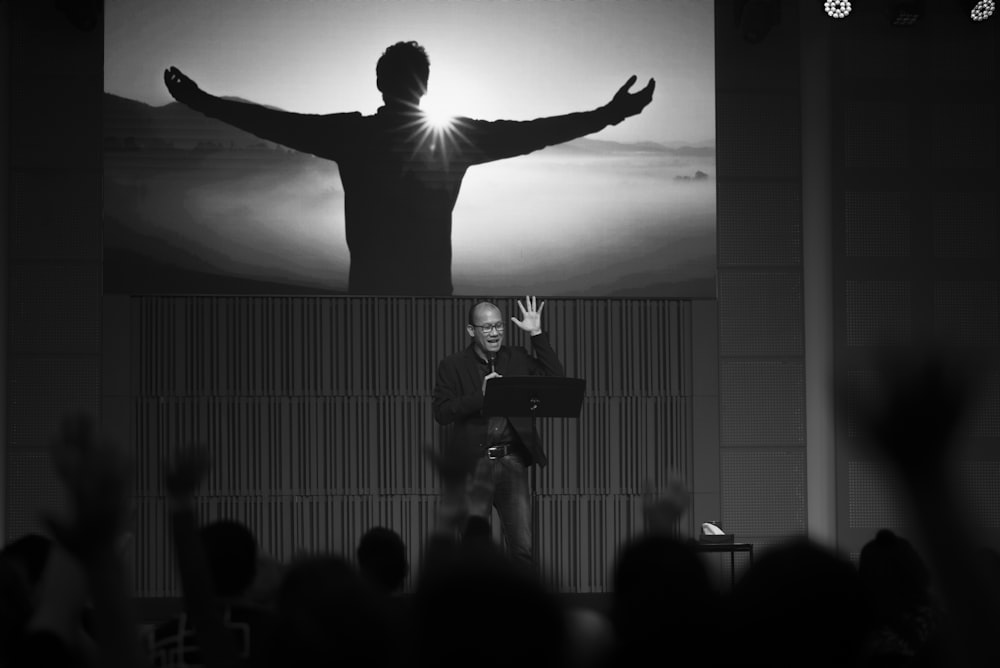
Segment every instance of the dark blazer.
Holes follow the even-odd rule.
[[[482,415],[483,402],[482,381],[484,375],[484,364],[471,343],[465,350],[447,357],[439,363],[433,395],[433,412],[435,420],[442,425],[453,425],[448,446],[461,449],[464,453],[473,453],[482,446],[486,436],[489,418]],[[504,377],[529,376],[564,376],[565,372],[545,333],[530,337],[533,354],[521,346],[502,346],[498,352],[495,362],[496,371]],[[510,424],[531,455],[531,464],[546,465],[548,460],[541,446],[537,430],[533,430],[531,417],[509,417]]]

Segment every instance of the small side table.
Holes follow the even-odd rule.
[[[731,586],[735,585],[736,576],[735,567],[735,556],[737,552],[744,552],[748,554],[750,565],[753,565],[753,543],[713,543],[698,541],[693,541],[693,546],[697,552],[710,553],[729,553],[730,557]]]

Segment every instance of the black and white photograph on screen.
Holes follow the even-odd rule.
[[[713,4],[697,0],[630,0],[579,2],[482,0],[363,2],[340,0],[175,0],[108,0],[105,5],[104,162],[104,292],[111,294],[311,294],[474,295],[488,293],[681,298],[715,298],[716,209]],[[410,65],[415,52],[427,68],[411,86]]]

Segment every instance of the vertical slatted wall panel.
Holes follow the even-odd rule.
[[[137,588],[143,597],[173,596],[178,592],[164,519],[163,461],[184,443],[207,443],[215,464],[199,501],[203,518],[234,517],[251,525],[266,553],[285,560],[303,551],[332,550],[351,556],[363,532],[376,524],[390,527],[404,536],[414,570],[435,518],[438,482],[423,452],[439,443],[445,432],[432,419],[431,398],[437,361],[469,344],[464,329],[470,299],[314,297],[136,297],[130,305],[133,428],[137,451]],[[548,578],[561,592],[605,592],[617,548],[641,527],[641,493],[646,479],[661,485],[673,474],[691,484],[692,436],[691,303],[682,300],[554,300],[543,310],[543,320],[569,375],[587,379],[587,394],[580,418],[538,421],[552,463],[534,474],[537,556]],[[520,315],[516,299],[495,299],[508,315]],[[506,343],[524,345],[529,337],[513,328]]]

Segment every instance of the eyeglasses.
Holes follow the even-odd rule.
[[[498,333],[503,333],[504,329],[504,323],[491,323],[493,324],[476,325],[472,325],[484,334],[489,334],[493,329]]]

